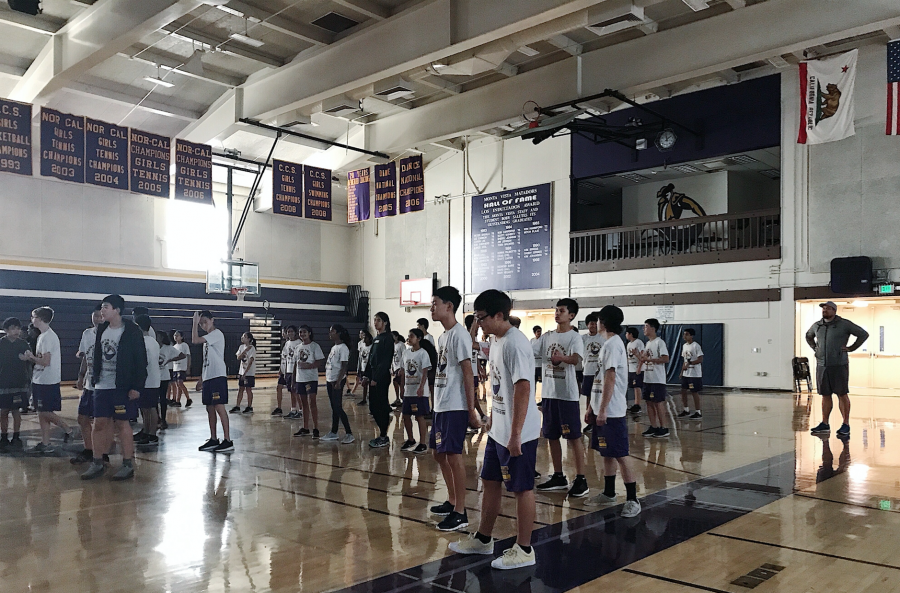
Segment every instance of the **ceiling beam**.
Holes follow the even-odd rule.
[[[547,39],[548,42],[558,48],[563,50],[571,55],[576,56],[580,55],[582,52],[582,45],[563,34],[560,34]]]
[[[384,20],[391,16],[390,10],[381,6],[370,0],[332,0],[337,4],[376,20]]]
[[[204,64],[203,74],[199,75],[179,68],[184,66],[185,60],[180,56],[153,49],[141,44],[137,44],[131,48],[138,50],[133,54],[123,52],[118,55],[128,59],[149,65],[157,66],[183,76],[229,88],[237,86],[244,82],[244,78],[235,76],[209,67]]]
[[[737,10],[746,7],[746,0],[726,0],[726,1],[732,9]]]
[[[281,58],[253,49],[242,47],[240,43],[233,41],[228,38],[216,38],[188,27],[180,27],[174,24],[169,24],[162,28],[162,32],[173,38],[179,39],[188,43],[197,42],[204,44],[230,55],[242,57],[274,68],[280,68],[286,62]]]
[[[11,93],[9,98],[41,105],[55,91],[63,88],[89,70],[141,40],[147,35],[181,17],[203,4],[202,0],[103,0],[82,11],[51,37]]]
[[[769,0],[741,10],[729,12],[661,32],[582,54],[582,96],[597,94],[611,87],[629,95],[691,79],[714,76],[727,69],[757,60],[900,25],[900,5],[894,0],[861,0],[851,3],[833,2],[828,11],[820,11],[820,0]],[[572,60],[564,60],[496,83],[419,107],[409,112],[384,118],[367,126],[369,148],[390,152],[498,126],[520,116],[521,105],[529,99],[545,106],[568,101],[578,96],[577,72]],[[765,29],[766,35],[753,34]]]
[[[142,97],[137,97],[129,94],[102,88],[95,85],[91,85],[78,82],[74,82],[67,86],[66,91],[83,96],[104,100],[128,107],[136,107],[140,110],[189,122],[195,121],[201,114],[177,106],[150,99],[141,101]]]
[[[231,0],[223,7],[218,7],[230,14],[239,13],[253,23],[266,28],[314,45],[328,45],[334,41],[334,35],[331,33],[313,25],[292,21],[280,15],[276,15],[248,4],[239,0]]]
[[[44,15],[38,16],[34,16],[23,13],[5,9],[0,9],[0,23],[21,29],[45,35],[53,35],[65,25],[65,20],[57,19]]]

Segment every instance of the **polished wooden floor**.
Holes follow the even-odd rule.
[[[478,591],[750,591],[731,582],[769,564],[781,569],[758,572],[756,592],[900,591],[900,430],[900,398],[854,397],[850,441],[809,436],[808,429],[820,420],[819,399],[771,393],[712,392],[704,396],[704,420],[674,422],[673,436],[665,442],[641,438],[645,416],[631,426],[632,457],[638,472],[638,492],[647,510],[633,523],[616,527],[614,512],[586,508],[581,500],[567,501],[562,493],[537,496],[538,568],[511,582],[483,577],[491,568],[451,567],[447,544],[460,535],[437,532],[427,507],[446,498],[446,488],[431,456],[400,453],[401,429],[395,416],[389,449],[370,450],[366,444],[374,431],[367,410],[344,398],[358,442],[348,445],[291,437],[301,423],[268,416],[275,396],[271,380],[257,390],[254,416],[231,416],[235,453],[215,455],[196,451],[208,435],[204,409],[169,410],[169,428],[158,450],[138,453],[136,479],[128,482],[83,482],[65,457],[0,456],[0,588],[1,592],[171,592],[388,590]],[[476,525],[481,496],[476,475],[486,438],[475,434],[467,445],[469,520]],[[514,535],[514,500],[507,494],[495,535],[500,540]],[[590,455],[587,475],[593,494],[603,487],[599,460]],[[321,433],[329,429],[330,408],[322,392],[319,401]],[[37,418],[25,415],[23,436],[35,443]],[[68,389],[62,416],[74,420],[77,399]],[[538,470],[547,473],[549,462],[547,447],[539,447]],[[591,558],[609,562],[610,570],[586,570]]]

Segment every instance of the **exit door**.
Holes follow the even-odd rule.
[[[850,388],[896,389],[899,385],[897,379],[900,375],[900,306],[892,303],[880,303],[868,301],[872,304],[866,307],[839,307],[839,314],[864,328],[869,334],[869,338],[865,344],[855,352],[849,354],[850,360]]]

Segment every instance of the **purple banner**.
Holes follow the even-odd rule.
[[[302,165],[273,159],[272,169],[273,181],[273,213],[302,217]]]
[[[384,165],[375,165],[374,169],[375,175],[375,201],[376,207],[375,218],[391,216],[397,215],[397,173],[395,161]]]
[[[425,193],[423,171],[423,160],[421,155],[416,155],[400,160],[399,203],[400,213],[406,213],[424,210]]]
[[[348,192],[348,223],[352,224],[355,223],[368,220],[370,216],[370,170],[368,167],[363,169],[348,172],[347,186]]]
[[[209,145],[197,144],[177,139],[175,149],[176,172],[175,177],[175,198],[204,204],[213,205],[212,188],[212,172],[211,149]]]
[[[170,190],[171,140],[170,138],[149,133],[134,129],[130,129],[130,191],[158,197],[169,198]]]
[[[90,184],[117,189],[128,189],[128,128],[91,119],[85,117],[85,181]]]
[[[41,175],[79,183],[84,183],[84,154],[85,146],[84,117],[71,115],[46,108],[41,108]]]
[[[32,129],[31,122],[32,106],[29,104],[0,99],[0,171],[32,176]]]
[[[303,166],[303,189],[305,217],[311,219],[332,221],[332,170],[308,166]]]

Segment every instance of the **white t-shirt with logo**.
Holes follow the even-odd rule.
[[[144,387],[147,388],[159,388],[161,376],[159,365],[160,348],[158,343],[155,338],[148,335],[143,336],[147,358],[147,376]]]
[[[91,391],[94,389],[92,381],[94,352],[96,339],[96,328],[92,327],[87,329],[83,332],[79,347],[79,352],[83,353],[86,366],[86,372],[84,380],[84,390]]]
[[[515,411],[515,383],[524,380],[530,383],[534,381],[533,350],[528,338],[517,328],[511,327],[504,336],[494,341],[490,350],[490,378],[492,395],[491,424],[489,436],[504,447],[508,447]],[[522,444],[535,440],[539,437],[541,425],[541,417],[534,398],[529,396],[527,400],[528,407],[520,439]]]
[[[643,351],[643,341],[636,339],[626,344],[626,350],[628,362],[628,369],[630,373],[636,373],[639,365],[638,355]]]
[[[665,363],[660,364],[649,362],[645,362],[643,366],[644,370],[643,379],[643,383],[658,384],[666,384],[667,380]],[[665,342],[659,337],[647,342],[645,349],[651,359],[656,359],[669,355]]]
[[[101,370],[98,381],[94,388],[97,390],[107,390],[116,388],[116,378],[117,358],[120,340],[124,332],[124,325],[117,328],[107,327],[101,336],[101,350],[99,353],[95,351],[94,356],[101,356]]]
[[[418,391],[420,385],[424,380],[423,397],[430,397],[430,390],[427,379],[427,372],[431,365],[430,358],[424,348],[420,348],[416,351],[410,350],[406,350],[403,355],[402,366],[404,371],[405,383],[404,393],[405,397],[419,397]]]
[[[358,371],[362,372],[366,370],[371,349],[371,345],[367,345],[364,341],[360,340],[358,347]]]
[[[584,375],[589,376],[595,376],[599,367],[599,357],[602,346],[606,339],[599,331],[596,335],[584,334],[582,337],[584,344],[585,357],[584,360]]]
[[[43,366],[36,363],[33,368],[33,383],[43,385],[52,385],[61,383],[61,351],[59,338],[53,330],[48,328],[46,332],[41,333],[38,337],[35,352],[35,356],[40,356],[45,353],[49,353],[51,358],[48,366]]]
[[[696,342],[689,343],[683,344],[682,353],[683,360],[688,362],[696,360],[703,355],[702,347]],[[698,364],[690,367],[683,371],[683,377],[702,377],[702,364]]]
[[[176,372],[188,372],[188,357],[190,357],[190,346],[185,342],[171,346],[180,353],[184,354],[186,358],[173,362],[173,370]]]
[[[569,356],[576,354],[583,359],[585,354],[584,349],[584,343],[579,332],[573,329],[564,333],[559,333],[555,330],[544,333],[540,339],[543,363],[542,399],[555,399],[569,401],[579,401],[580,387],[577,383],[576,372],[576,365],[562,363],[554,365],[551,359],[554,354]]]
[[[471,359],[473,375],[476,379],[479,375],[480,361],[485,361],[489,359],[486,353],[489,353],[491,344],[485,340],[481,342],[473,342]]]
[[[621,339],[609,339],[603,344],[599,358],[599,367],[598,372],[595,376],[591,391],[591,409],[596,414],[602,404],[603,386],[606,372],[612,368],[615,372],[615,382],[612,395],[606,411],[609,418],[620,418],[625,416],[627,411],[626,394],[628,386],[628,366],[626,349]]]
[[[203,336],[206,341],[203,347],[203,357],[202,380],[204,381],[227,376],[227,371],[224,359],[225,338],[220,329],[214,329],[213,331]]]
[[[434,412],[443,412],[468,409],[463,373],[460,363],[470,361],[472,346],[471,336],[461,323],[456,323],[439,337],[438,342],[435,382]]]
[[[315,364],[326,358],[321,348],[315,341],[305,345],[302,340],[298,340],[298,344],[294,350],[294,361],[296,381],[303,383],[318,382],[318,368],[303,369],[296,363],[302,363]]]
[[[178,349],[170,345],[163,345],[159,347],[159,367],[162,381],[169,380],[170,375],[168,371],[173,370],[174,362],[167,362],[181,354]]]
[[[251,345],[246,345],[242,344],[237,351],[237,355],[246,352],[245,358],[240,361],[239,376],[255,377],[256,371],[256,348]]]
[[[342,343],[337,345],[332,346],[326,361],[325,372],[325,377],[327,382],[336,382],[340,376],[342,363],[348,363],[350,354],[349,347]]]
[[[405,345],[401,342],[394,343],[394,349],[392,361],[391,366],[391,372],[394,373],[402,368],[402,363],[404,352],[406,349]]]
[[[287,341],[282,351],[282,357],[285,362],[285,375],[293,375],[296,367],[296,349],[303,341],[299,339],[291,341]]]

